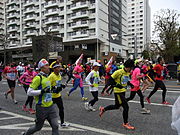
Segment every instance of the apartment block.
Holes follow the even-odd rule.
[[[61,54],[69,59],[74,58],[74,55],[78,55],[81,53],[85,53],[87,57],[91,57],[97,59],[108,56],[108,54],[113,53],[124,58],[127,58],[127,52],[128,48],[126,39],[121,36],[127,33],[127,4],[126,0],[111,0],[113,1],[105,0],[46,0],[7,0],[6,5],[6,12],[7,16],[6,19],[6,26],[7,31],[10,35],[10,39],[9,48],[26,48],[32,46],[32,36],[35,36],[49,34],[58,36],[63,38],[64,47],[64,51],[60,52],[60,56]],[[111,34],[116,34],[118,35],[116,39],[112,39]]]
[[[128,8],[128,35],[130,35],[126,37],[128,37],[128,44],[131,49],[130,48],[130,52],[133,56],[134,54],[135,50],[135,41],[137,45],[137,52],[139,58],[144,50],[148,50],[150,43],[150,38],[151,40],[150,33],[150,27],[151,29],[150,22],[151,22],[150,17],[150,11],[149,0],[127,0]],[[136,37],[136,41],[135,39]]]
[[[3,36],[5,31],[4,30],[4,2],[2,1],[0,1],[0,49],[3,49],[3,45],[2,47],[3,43]]]

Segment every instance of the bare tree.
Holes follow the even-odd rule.
[[[172,62],[175,56],[180,54],[180,48],[178,44],[178,41],[180,37],[180,31],[178,19],[180,15],[177,11],[168,9],[162,9],[153,17],[155,18],[154,23],[155,27],[153,33],[158,36],[159,40],[160,43],[162,44],[161,47],[157,45],[158,51],[159,49],[160,55],[162,55],[164,57],[167,62]]]

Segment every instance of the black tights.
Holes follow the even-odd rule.
[[[115,97],[115,105],[110,105],[104,108],[105,111],[109,110],[113,110],[121,108],[119,107],[122,106],[123,108],[123,117],[125,125],[127,122],[128,124],[128,114],[129,108],[128,103],[125,97],[125,92],[121,93],[114,93]]]
[[[88,103],[92,106],[98,101],[98,91],[93,91],[91,92],[93,97],[95,98],[93,99]]]
[[[144,97],[141,91],[142,90],[137,90],[139,91],[131,91],[130,95],[131,96],[126,99],[127,101],[127,102],[134,99],[134,98],[136,94],[137,93],[140,98],[141,107],[144,108]]]
[[[63,102],[61,96],[57,98],[54,98],[52,99],[54,104],[56,104],[58,106],[59,110],[59,115],[61,120],[61,124],[65,123],[64,122],[64,111]]]
[[[164,81],[158,80],[155,81],[155,86],[153,90],[151,92],[148,97],[149,98],[159,89],[157,88],[161,88],[163,90],[162,95],[162,102],[164,102],[165,101],[166,93],[167,90],[165,84],[162,82]]]
[[[25,101],[25,105],[26,107],[29,103],[30,108],[32,108],[33,100],[34,99],[33,96],[28,96],[26,102]],[[26,93],[27,93],[29,86],[27,85],[23,85],[24,88]]]

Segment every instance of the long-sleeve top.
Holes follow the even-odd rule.
[[[33,79],[37,74],[37,73],[33,71],[31,72],[28,71],[24,73],[19,79],[20,82],[25,85],[30,85]]]
[[[89,85],[89,89],[91,91],[98,91],[98,85],[100,81],[99,72],[97,71],[92,70],[85,79],[86,83]],[[94,87],[91,87],[90,85],[94,85]]]

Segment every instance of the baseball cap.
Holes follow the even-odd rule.
[[[38,64],[38,67],[39,69],[43,67],[44,66],[49,64],[47,60],[45,59],[41,59]]]
[[[94,62],[93,65],[94,66],[101,66],[98,62]]]

